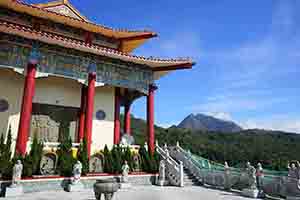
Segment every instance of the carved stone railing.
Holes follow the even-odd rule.
[[[225,167],[224,165],[223,168],[219,167],[204,166],[202,162],[196,157],[187,151],[180,147],[177,142],[177,146],[168,147],[170,156],[177,160],[182,162],[184,166],[200,183],[212,186],[219,188],[229,189],[234,188],[232,189],[242,190],[248,187],[249,181],[249,177],[245,170],[237,168]],[[283,197],[283,195],[287,199],[300,199],[300,179],[297,177],[293,177],[282,172],[273,173],[275,171],[265,170],[262,176],[257,177],[257,180],[259,180],[261,185],[258,189],[265,194],[271,196]],[[300,173],[300,167],[294,170],[298,170]]]
[[[177,160],[182,162],[184,167],[188,169],[191,174],[200,182],[203,182],[203,173],[201,172],[199,164],[195,162],[188,156],[187,156],[185,151],[180,147],[178,143],[177,144],[176,146],[169,147],[169,152],[171,156]]]
[[[169,152],[167,148],[161,148],[156,142],[156,150],[159,155],[164,159],[166,166],[166,178],[169,182],[171,185],[183,187],[184,186],[183,177],[184,177],[183,170],[183,164],[184,163],[175,161],[169,154]]]

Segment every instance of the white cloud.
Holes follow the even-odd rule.
[[[287,116],[288,117],[272,117],[268,119],[253,119],[245,120],[247,121],[241,123],[241,126],[246,129],[252,129],[257,128],[261,129],[274,130],[278,130],[290,132],[300,133],[300,119],[295,118],[291,118]]]
[[[158,125],[164,128],[168,128],[174,125],[177,125],[181,122],[179,121],[175,121],[173,122],[163,123],[159,123]]]
[[[265,35],[258,39],[250,40],[237,44],[235,48],[218,49],[211,51],[206,51],[206,60],[215,61],[216,69],[216,84],[217,88],[226,91],[234,89],[239,90],[251,87],[257,87],[263,84],[268,84],[267,80],[277,80],[285,74],[289,74],[297,72],[300,73],[298,66],[299,64],[300,40],[299,27],[296,20],[297,13],[300,7],[296,3],[296,1],[287,0],[283,1],[277,1],[278,3],[274,10],[272,18],[272,23],[265,33]]]
[[[216,118],[228,121],[232,121],[233,119],[230,113],[226,112],[203,112],[204,114],[215,117]]]
[[[277,97],[261,99],[253,98],[245,96],[240,96],[235,95],[231,96],[214,96],[209,98],[206,102],[186,107],[185,109],[195,113],[203,112],[204,113],[233,113],[238,112],[255,111],[272,107],[272,106],[281,105],[284,103],[288,103],[289,99],[285,97]]]

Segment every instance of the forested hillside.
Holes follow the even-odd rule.
[[[155,129],[155,135],[160,144],[166,143],[168,144],[175,145],[177,140],[184,149],[190,149],[192,153],[194,153],[217,162],[224,163],[225,159],[232,166],[240,165],[248,161],[254,163],[261,162],[265,168],[280,170],[286,170],[287,162],[291,160],[300,160],[300,135],[296,134],[277,131],[253,130],[245,130],[235,133],[206,132],[202,131],[192,131],[175,127],[171,127],[167,129],[156,126]],[[143,120],[134,118],[132,117],[132,132],[137,144],[144,144],[146,137],[146,122]]]

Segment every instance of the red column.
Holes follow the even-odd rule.
[[[26,147],[28,138],[28,134],[30,129],[31,116],[32,110],[32,101],[34,96],[35,84],[36,64],[28,64],[27,68],[27,72],[25,80],[21,110],[19,126],[18,131],[18,135],[16,143],[16,153],[23,156],[26,154]]]
[[[149,93],[147,97],[147,116],[148,134],[148,149],[151,154],[153,154],[155,149],[155,143],[154,126],[154,91],[157,89],[156,86],[150,85],[149,88]]]
[[[120,140],[120,88],[116,87],[115,90],[115,100],[114,117],[114,144],[119,144]]]
[[[94,103],[95,89],[96,75],[93,71],[93,73],[89,73],[88,79],[87,96],[87,103],[85,121],[85,128],[87,144],[88,155],[90,156],[92,139],[92,133],[93,115]]]
[[[84,85],[82,85],[81,94],[81,102],[79,114],[79,119],[78,136],[78,142],[81,142],[82,141],[84,137],[85,123],[85,119],[86,103],[86,99],[87,101],[86,94],[86,86]]]
[[[126,104],[128,105],[125,105],[125,111],[124,115],[125,113],[124,120],[124,133],[126,133],[130,135],[131,135],[131,125],[130,110],[130,104]]]

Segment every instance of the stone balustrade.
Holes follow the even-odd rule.
[[[178,186],[182,187],[184,185],[183,178],[183,164],[184,163],[180,162],[179,163],[172,158],[169,154],[169,152],[167,148],[165,147],[164,149],[162,148],[156,143],[156,150],[161,157],[162,157],[165,162],[166,166],[166,179],[169,181],[171,185]]]
[[[233,189],[242,190],[249,190],[254,177],[249,176],[249,172],[248,170],[229,167],[228,165],[218,169],[209,167],[204,167],[204,165],[193,157],[192,154],[186,151],[177,143],[177,145],[168,148],[170,156],[183,163],[184,167],[200,182],[207,185],[213,186],[217,188],[223,188],[227,190]],[[256,180],[254,181],[255,185],[253,190],[258,190],[258,195],[267,195],[271,196],[284,197],[291,200],[298,199],[300,200],[300,166],[297,167],[293,166],[289,169],[289,175],[279,174],[278,175],[264,170],[264,174],[262,169],[260,167],[261,173],[256,173]],[[260,171],[258,168],[256,172]]]

